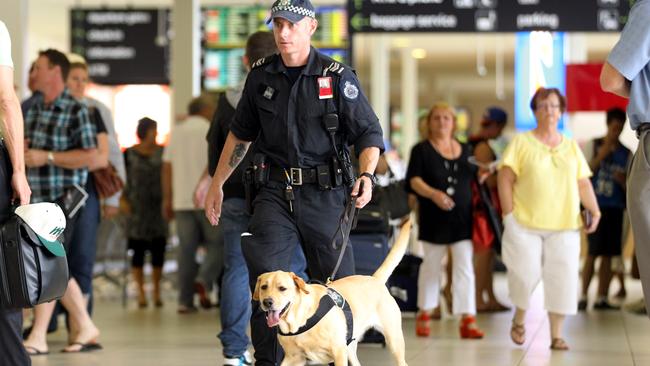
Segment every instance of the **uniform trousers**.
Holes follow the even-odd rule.
[[[627,205],[635,243],[635,251],[646,304],[646,309],[650,309],[650,207],[648,203],[650,199],[650,131],[646,130],[641,133],[638,146],[633,158],[628,175],[627,184]]]
[[[251,235],[242,237],[242,250],[248,266],[251,290],[253,291],[258,275],[275,270],[290,271],[295,257],[295,253],[297,242],[302,245],[310,278],[324,282],[330,275],[336,264],[340,251],[331,245],[331,241],[337,229],[340,217],[345,207],[346,200],[349,196],[348,190],[341,187],[330,190],[320,190],[315,184],[307,184],[293,187],[295,199],[292,203],[293,212],[284,195],[286,185],[278,182],[269,182],[258,193],[253,203],[254,211],[249,227]],[[265,318],[265,313],[259,309],[259,302],[252,301],[251,338],[255,351],[256,366],[279,365],[283,356],[281,348],[277,342],[277,327],[268,328]],[[354,274],[354,261],[351,248],[347,248],[336,278],[340,278]]]
[[[513,214],[509,214],[504,219],[504,232],[502,240],[502,257],[507,269],[508,287],[511,301],[518,308],[525,310],[529,308],[529,299],[541,280],[544,288],[545,309],[549,312],[566,315],[576,314],[577,310],[579,274],[580,237],[579,230],[566,230],[556,231],[531,229],[519,224]]]
[[[475,279],[473,265],[473,246],[471,240],[463,240],[448,245],[444,245],[425,242],[423,246],[424,255],[418,278],[418,307],[422,310],[430,310],[438,306],[440,294],[440,285],[442,273],[442,260],[450,246],[452,253],[453,268],[452,277],[452,305],[454,314],[476,314],[475,289]]]

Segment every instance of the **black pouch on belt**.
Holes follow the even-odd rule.
[[[244,190],[245,196],[246,208],[247,212],[251,215],[253,214],[253,202],[257,193],[257,188],[255,180],[255,169],[252,165],[244,170],[243,177]]]
[[[318,185],[321,190],[328,190],[332,188],[332,180],[330,174],[330,169],[329,165],[320,165],[316,167],[317,173],[317,179]]]

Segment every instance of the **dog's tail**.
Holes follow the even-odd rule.
[[[386,283],[388,279],[400,262],[406,251],[408,245],[410,234],[411,224],[411,220],[407,219],[401,226],[399,235],[393,246],[385,259],[381,265],[372,276],[378,279],[383,283]]]

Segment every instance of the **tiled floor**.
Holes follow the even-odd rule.
[[[550,352],[548,322],[541,308],[542,298],[541,291],[536,291],[526,324],[528,339],[523,347],[515,346],[509,338],[510,313],[479,316],[479,324],[487,333],[486,339],[475,341],[462,341],[458,338],[457,321],[449,317],[435,323],[431,337],[426,339],[414,337],[414,317],[405,317],[404,325],[407,347],[407,360],[410,366],[451,365],[503,366],[508,365],[536,366],[540,365],[607,366],[650,365],[650,322],[648,318],[620,311],[583,313],[569,318],[566,325],[566,338],[572,349],[567,352]],[[219,327],[217,311],[201,311],[195,315],[176,315],[171,297],[164,309],[136,309],[132,303],[124,310],[116,299],[101,299],[96,303],[95,318],[102,332],[101,341],[106,350],[90,354],[69,355],[56,352],[65,346],[66,332],[60,331],[50,336],[51,355],[32,358],[34,366],[72,366],[115,365],[125,366],[222,365],[220,344],[216,337]],[[365,365],[394,365],[388,351],[376,345],[360,345],[359,350],[360,361]],[[640,296],[640,287],[637,281],[629,281],[628,299],[635,300]],[[503,276],[497,279],[497,292],[502,299],[506,292]]]

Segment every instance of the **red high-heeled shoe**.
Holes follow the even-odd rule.
[[[430,330],[431,332],[429,321],[430,323],[430,318],[429,314],[425,312],[422,312],[417,316],[416,321],[416,335],[419,337],[428,337],[430,334]]]
[[[476,320],[474,316],[463,317],[459,328],[460,332],[461,339],[480,339],[484,337],[484,332],[479,329],[476,325]]]

